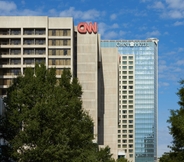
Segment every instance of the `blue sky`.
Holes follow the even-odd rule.
[[[172,140],[171,136],[169,135],[167,119],[168,119],[170,114],[169,109],[178,109],[178,98],[176,94],[179,85],[178,81],[183,78],[184,79],[184,25],[184,0],[127,0],[129,1],[121,0],[67,0],[68,1],[60,0],[10,0],[2,1],[0,0],[0,15],[28,15],[51,16],[74,17],[74,21],[75,25],[82,21],[90,22],[90,21],[98,23],[99,32],[101,35],[101,39],[145,39],[154,37],[159,39],[159,113],[158,120],[159,124],[158,131],[159,136],[158,145],[158,155],[161,156],[163,152],[168,151],[167,145],[169,145]]]

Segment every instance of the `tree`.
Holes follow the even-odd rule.
[[[5,103],[6,112],[1,123],[2,133],[3,138],[8,141],[8,151],[6,152],[9,159],[21,162],[29,161],[30,162],[34,161],[41,162],[48,162],[52,161],[57,162],[67,161],[67,162],[97,161],[98,157],[97,155],[100,151],[92,141],[93,139],[93,122],[89,115],[84,110],[82,107],[82,102],[81,98],[82,94],[82,88],[77,79],[78,78],[72,78],[71,74],[69,70],[64,70],[61,79],[57,80],[55,70],[54,68],[47,70],[44,64],[39,65],[35,64],[35,72],[32,68],[27,68],[24,75],[18,76],[10,87],[7,92],[7,96],[4,101]],[[108,156],[109,152],[107,155],[110,160],[112,155]]]
[[[164,160],[168,162],[166,158],[171,159],[176,162],[179,162],[184,161],[184,125],[184,80],[181,80],[180,83],[181,86],[177,93],[178,97],[179,95],[179,100],[178,105],[179,103],[180,108],[176,110],[171,110],[171,116],[170,116],[168,121],[170,124],[169,128],[170,134],[171,134],[173,138],[172,145],[170,146],[171,150],[170,152],[165,154],[161,157],[161,161],[164,162]]]
[[[116,162],[128,162],[128,160],[124,158],[120,158],[119,160],[118,158]]]

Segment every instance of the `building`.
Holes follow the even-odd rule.
[[[97,32],[97,24],[80,23],[78,26],[74,26],[73,18],[52,18],[44,16],[27,17],[13,16],[2,16],[0,19],[0,84],[0,96],[6,95],[6,90],[11,84],[13,80],[18,74],[23,73],[26,67],[30,67],[34,68],[35,63],[45,62],[46,68],[56,67],[56,75],[59,78],[64,68],[70,69],[73,75],[78,77],[83,89],[83,107],[87,110],[94,120],[94,133],[95,141],[102,147],[109,145],[115,158],[123,156],[133,162],[151,162],[156,161],[157,157],[157,77],[157,69],[158,39],[136,40],[101,40],[100,36]]]

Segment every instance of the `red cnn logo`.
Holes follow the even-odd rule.
[[[88,32],[90,34],[93,32],[95,35],[97,32],[97,25],[96,21],[93,25],[91,22],[88,24],[86,22],[82,22],[78,24],[77,28],[78,32],[82,34],[86,34]]]

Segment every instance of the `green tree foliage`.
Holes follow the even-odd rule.
[[[73,79],[69,70],[64,70],[60,80],[58,81],[55,76],[55,68],[47,70],[44,64],[39,65],[37,64],[34,72],[32,68],[27,68],[24,75],[16,78],[12,86],[8,89],[7,96],[4,101],[6,106],[6,112],[4,118],[1,123],[2,134],[3,138],[7,140],[9,148],[6,152],[11,159],[21,162],[62,162],[66,162],[106,161],[111,160],[110,148],[106,147],[105,149],[99,150],[97,145],[92,143],[93,137],[93,123],[90,117],[82,108],[82,102],[81,97],[82,93],[82,89],[76,78]]]
[[[118,158],[116,162],[128,162],[128,160],[124,158],[120,158],[119,160]]]
[[[172,148],[170,149],[172,150],[168,153],[164,154],[161,158],[161,162],[168,162],[168,159],[172,159],[172,161],[177,162],[179,162],[184,161],[184,80],[180,81],[180,83],[181,86],[177,93],[178,97],[179,95],[179,100],[178,105],[179,103],[180,108],[176,110],[171,110],[171,116],[170,116],[168,121],[170,124],[169,129],[171,134],[173,138],[172,145],[168,147]]]

